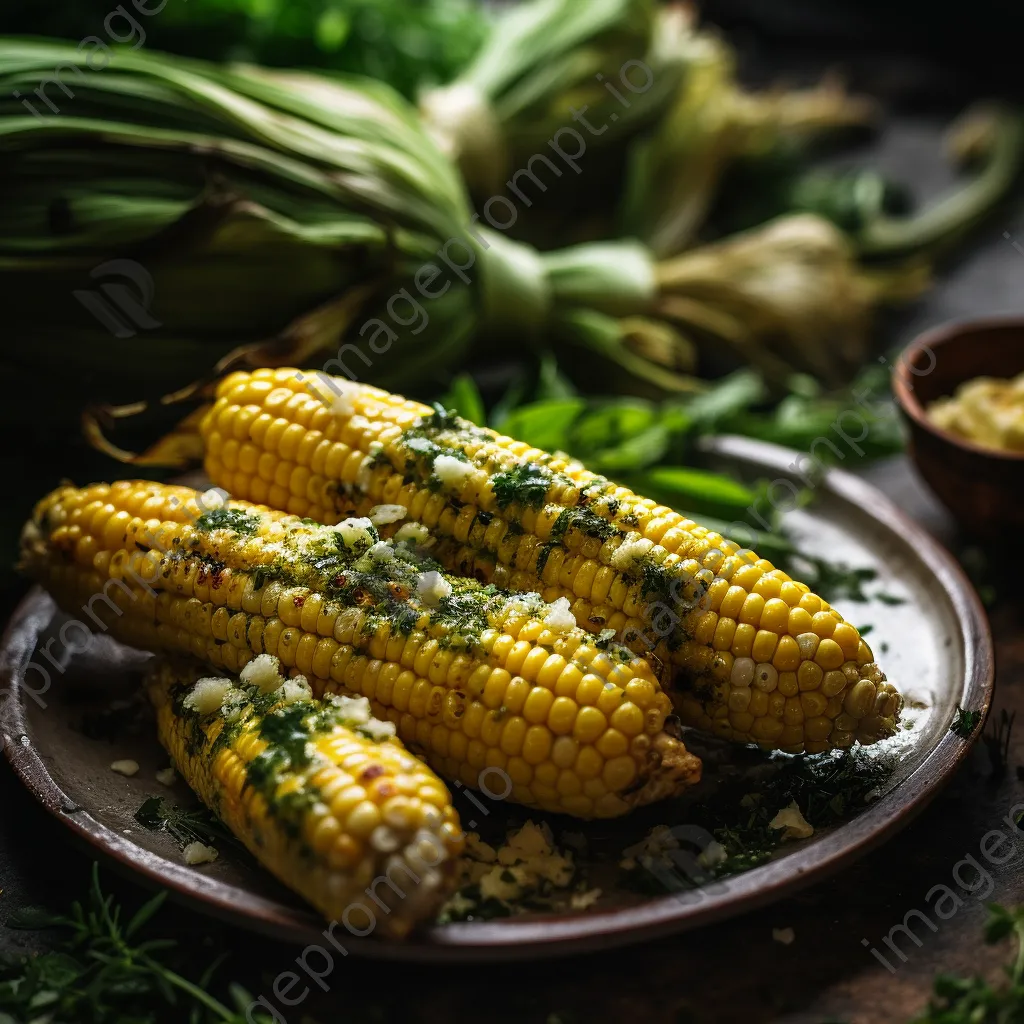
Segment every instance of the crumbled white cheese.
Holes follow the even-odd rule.
[[[635,533],[630,533],[611,554],[609,560],[611,567],[623,571],[627,571],[633,569],[637,560],[647,554],[653,548],[653,542]]]
[[[435,446],[433,442],[424,437],[412,437],[405,442],[407,448],[420,454],[426,454],[434,450]]]
[[[260,654],[245,665],[240,673],[240,680],[247,685],[254,685],[263,693],[268,693],[279,688],[283,682],[280,660],[271,654]]]
[[[442,483],[452,488],[461,488],[472,475],[476,472],[476,468],[472,463],[461,460],[452,455],[441,454],[436,457],[433,463],[433,472]]]
[[[537,824],[529,819],[520,829],[509,836],[506,845],[501,852],[507,858],[501,862],[512,864],[517,857],[527,857],[535,855],[547,855],[552,853],[554,842],[550,827],[545,823]],[[502,860],[501,854],[498,860]]]
[[[385,541],[379,541],[370,548],[367,554],[372,560],[379,562],[384,562],[394,559],[394,550],[392,545]]]
[[[569,600],[564,596],[549,605],[544,621],[547,628],[554,632],[563,633],[575,628],[577,624],[571,609]]]
[[[221,707],[221,714],[229,724],[234,724],[240,717],[243,709],[249,702],[249,695],[240,688],[234,687],[224,696]]]
[[[521,828],[509,836],[507,842],[497,850],[497,863],[479,879],[481,897],[485,899],[489,896],[506,900],[515,899],[545,883],[558,887],[569,886],[575,871],[572,859],[555,849],[552,833],[547,823],[537,824],[529,819]]]
[[[374,526],[381,526],[396,522],[404,518],[407,514],[407,510],[406,506],[395,504],[381,504],[372,507],[369,512],[369,519]]]
[[[218,851],[214,848],[197,841],[194,841],[186,846],[183,851],[183,856],[186,864],[193,866],[207,863],[211,863],[217,860],[219,855]]]
[[[139,770],[139,765],[136,761],[128,759],[122,759],[111,763],[109,767],[113,771],[124,776],[129,777],[134,776]]]
[[[205,677],[198,680],[183,701],[184,707],[201,715],[209,715],[220,709],[226,694],[232,687],[231,680],[221,677]]]
[[[495,848],[481,840],[478,834],[474,833],[468,833],[466,840],[466,846],[465,855],[471,859],[485,863],[493,863],[497,861],[497,852]]]
[[[495,867],[480,878],[478,882],[481,900],[495,899],[506,901],[511,901],[519,898],[529,886],[529,880],[528,873],[521,868],[514,867],[510,868]]]
[[[528,592],[524,594],[510,596],[503,605],[499,613],[500,621],[504,624],[510,619],[542,614],[546,606],[541,597],[535,593]]]
[[[367,452],[370,456],[374,458],[380,455],[384,450],[384,446],[382,442],[378,441],[372,441],[368,447]]]
[[[772,928],[772,937],[774,941],[787,946],[791,944],[795,941],[795,930],[791,927],[785,928]]]
[[[774,829],[785,829],[782,839],[802,839],[810,837],[814,831],[813,826],[805,820],[795,799],[791,804],[779,811],[768,825]]]
[[[697,859],[700,864],[706,868],[713,869],[727,860],[728,856],[726,849],[722,844],[712,839],[707,845],[700,854]]]
[[[320,370],[308,380],[307,388],[310,393],[329,408],[334,415],[348,417],[355,413],[354,401],[360,390],[359,385],[351,381],[338,377],[333,377]]]
[[[353,725],[362,725],[370,721],[371,715],[369,700],[363,696],[358,698],[335,694],[327,697],[328,702],[339,711],[344,721]]]
[[[374,526],[370,519],[365,517],[354,517],[342,521],[334,528],[341,536],[344,543],[348,548],[357,548],[361,546],[372,546],[378,539]]]
[[[285,704],[289,704],[301,701],[311,700],[313,695],[311,686],[304,675],[297,676],[287,679],[279,689],[280,698]]]
[[[421,603],[428,607],[436,607],[452,593],[452,585],[438,572],[433,570],[420,575],[417,584],[417,595]]]
[[[550,827],[546,823],[538,824],[528,820],[521,829],[509,834],[505,842],[496,848],[482,841],[476,833],[467,834],[465,853],[457,862],[458,893],[446,904],[447,911],[463,918],[488,899],[497,899],[507,904],[510,912],[529,906],[536,909],[540,903],[551,907],[584,909],[592,905],[601,894],[599,889],[586,890],[581,886],[573,887],[575,872],[572,854],[556,847]]]
[[[573,894],[570,900],[570,905],[571,909],[579,911],[588,909],[599,899],[603,891],[599,888],[594,888],[589,890]]]
[[[165,786],[172,786],[177,776],[173,767],[169,767],[155,772],[155,777],[158,782]]]
[[[660,825],[654,827],[646,837],[638,843],[630,846],[623,850],[623,858],[620,862],[620,867],[624,870],[633,870],[640,866],[647,868],[658,865],[675,868],[672,853],[680,848],[680,842],[670,826]],[[713,845],[709,842],[708,849]]]
[[[406,543],[415,546],[421,546],[426,543],[429,538],[429,529],[421,523],[409,522],[402,525],[394,536],[395,543]]]
[[[199,495],[197,502],[199,506],[204,512],[208,512],[223,508],[228,497],[228,493],[222,489],[218,488],[211,488]]]
[[[375,741],[382,741],[394,738],[397,732],[397,728],[393,722],[388,721],[384,721],[371,717],[368,721],[359,726],[359,731],[369,738]]]

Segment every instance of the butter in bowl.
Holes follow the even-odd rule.
[[[934,401],[927,407],[927,414],[938,427],[969,442],[998,451],[1024,453],[1024,373],[1010,380],[987,377],[975,378],[961,385],[954,395]]]
[[[893,382],[894,393],[910,428],[909,452],[919,472],[965,531],[988,536],[1024,526],[1024,316],[949,323],[925,333],[909,345],[896,367]]]

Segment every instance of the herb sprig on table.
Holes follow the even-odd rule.
[[[40,908],[26,908],[8,918],[7,927],[49,931],[48,951],[37,955],[4,955],[0,960],[0,1024],[171,1024],[272,1024],[267,1015],[244,1016],[252,997],[237,984],[226,985],[233,1009],[210,993],[213,977],[226,956],[210,957],[197,974],[195,957],[186,957],[173,940],[148,937],[151,922],[165,901],[166,892],[160,892],[128,917],[112,896],[102,893],[98,868],[94,863],[91,886],[85,899],[72,905],[69,915],[55,914]]]
[[[984,941],[991,946],[1012,936],[1017,946],[1015,958],[1006,967],[1007,983],[992,985],[981,977],[963,978],[943,973],[937,976],[934,983],[934,994],[925,1012],[910,1024],[1010,1024],[1024,1019],[1024,907],[1006,908],[998,904],[988,904],[989,917],[984,929]]]

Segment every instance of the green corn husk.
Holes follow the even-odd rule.
[[[228,69],[144,52],[119,51],[104,70],[64,73],[74,97],[49,87],[60,112],[33,117],[14,94],[28,95],[58,64],[83,60],[70,45],[0,39],[0,152],[4,200],[0,213],[0,269],[4,273],[7,329],[13,341],[0,359],[5,373],[26,383],[0,413],[8,423],[21,421],[45,398],[51,409],[43,428],[60,435],[88,404],[120,405],[171,395],[234,364],[323,364],[349,343],[343,371],[396,389],[427,389],[467,352],[475,337],[540,335],[565,305],[587,304],[612,313],[648,304],[655,286],[648,264],[634,259],[640,278],[632,280],[614,246],[539,255],[527,247],[475,226],[459,174],[427,137],[413,109],[381,83],[243,68]],[[134,260],[152,277],[151,320],[117,338],[73,294],[109,285],[115,275],[90,278],[91,270],[111,260]],[[464,283],[446,271],[449,288],[428,302],[414,288],[415,275],[451,239],[454,260],[476,260]],[[363,328],[375,316],[388,325],[395,337]]]
[[[686,54],[686,77],[654,133],[632,144],[619,218],[621,232],[644,240],[658,257],[672,256],[691,245],[708,215],[725,172],[738,161],[762,158],[780,147],[800,144],[821,134],[872,126],[879,112],[872,100],[849,95],[836,79],[827,77],[816,87],[797,90],[777,89],[754,93],[743,88],[736,79],[736,56],[723,40],[697,26],[693,9],[672,5],[659,14],[658,32],[673,52]]]
[[[586,142],[589,163],[594,162],[590,150],[607,153],[655,122],[668,106],[683,77],[686,57],[658,32],[655,0],[533,0],[511,7],[495,20],[487,39],[471,65],[450,85],[424,93],[420,109],[435,138],[457,163],[472,194],[483,199],[502,190],[506,178],[536,154],[552,155],[548,144],[560,129],[578,130]],[[619,75],[630,61],[642,61],[650,73],[635,64],[624,70],[641,92],[631,92]],[[586,109],[585,118],[596,128],[593,134],[573,119],[572,112]],[[626,99],[627,107],[607,88],[610,83]]]
[[[847,382],[866,358],[874,313],[880,305],[905,303],[919,296],[930,283],[929,265],[924,259],[912,259],[895,266],[870,268],[859,265],[852,242],[829,221],[812,214],[796,214],[776,219],[761,227],[692,250],[658,264],[658,314],[677,326],[711,358],[730,352],[735,361],[750,364],[775,383],[784,383],[793,373],[806,373],[836,387]]]
[[[32,95],[33,87],[63,61],[83,60],[69,45],[0,40],[0,148],[6,201],[0,212],[0,265],[7,287],[8,328],[16,340],[3,357],[11,370],[33,370],[45,352],[51,396],[75,393],[113,403],[151,397],[181,388],[239,349],[255,362],[300,358],[336,345],[382,286],[413,272],[444,239],[463,236],[468,212],[458,177],[423,135],[412,111],[386,88],[371,82],[335,82],[247,69],[232,72],[182,60],[121,50],[105,70],[84,71],[81,80],[66,71],[73,98],[50,86],[60,111],[36,119],[13,94]],[[90,270],[112,258],[139,262],[153,278],[152,316],[162,326],[117,339],[72,294],[91,285]],[[457,351],[467,333],[461,322],[472,315],[472,296],[461,291],[438,318],[449,328],[433,336]]]

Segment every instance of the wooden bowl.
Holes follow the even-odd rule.
[[[978,376],[1012,378],[1024,371],[1024,317],[1008,317],[950,323],[924,333],[908,346],[893,373],[894,394],[910,427],[910,454],[920,473],[965,530],[1007,533],[1012,527],[1024,527],[1024,454],[996,451],[962,439],[934,424],[924,411],[933,400],[953,394],[959,385]]]

